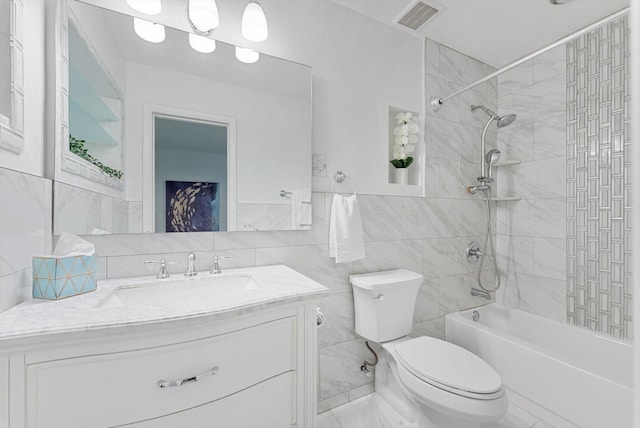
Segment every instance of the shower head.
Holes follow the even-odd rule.
[[[503,116],[499,116],[491,110],[483,106],[479,105],[471,105],[471,111],[474,112],[478,109],[480,109],[484,112],[494,120],[496,120],[496,124],[498,128],[501,128],[510,125],[516,118],[516,114],[510,114]]]
[[[517,117],[516,114],[509,114],[499,117],[498,118],[496,124],[498,128],[501,128],[509,125],[515,121]]]
[[[487,153],[485,157],[486,163],[490,166],[492,165],[499,160],[501,156],[501,152],[497,149],[493,149],[488,152]]]

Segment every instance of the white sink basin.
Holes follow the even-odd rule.
[[[130,307],[142,305],[160,305],[201,304],[231,296],[238,296],[260,288],[259,284],[249,275],[231,275],[213,276],[204,274],[189,278],[168,279],[142,284],[121,286],[116,288],[102,301],[97,305],[103,307]]]

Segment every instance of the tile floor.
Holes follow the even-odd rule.
[[[317,428],[392,428],[385,421],[372,395],[370,394],[318,415],[317,424]],[[483,425],[483,428],[554,428],[551,425],[541,420],[535,416],[510,403],[508,412],[504,417],[494,423]]]

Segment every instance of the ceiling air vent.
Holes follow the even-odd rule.
[[[441,10],[439,10],[421,1],[418,1],[410,7],[406,13],[399,18],[396,22],[412,30],[416,31],[435,15]]]

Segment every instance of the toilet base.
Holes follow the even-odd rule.
[[[437,411],[421,403],[412,397],[408,391],[400,383],[395,362],[385,350],[381,350],[381,355],[375,371],[375,399],[387,423],[393,428],[481,428],[481,424],[463,421]]]

